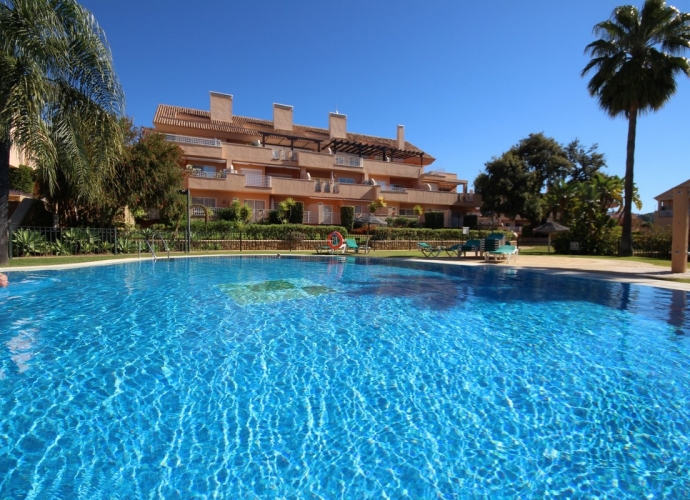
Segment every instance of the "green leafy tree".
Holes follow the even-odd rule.
[[[10,148],[13,144],[29,155],[51,188],[56,187],[59,174],[79,188],[79,197],[86,199],[93,198],[101,184],[93,181],[112,172],[120,156],[122,146],[121,129],[116,118],[121,112],[124,100],[121,88],[113,69],[110,51],[103,31],[89,12],[73,0],[0,0],[0,265],[8,263],[8,212]],[[84,146],[89,136],[91,147]]]
[[[113,171],[99,179],[98,197],[83,201],[79,196],[79,186],[60,174],[56,188],[50,189],[49,180],[39,175],[42,196],[46,198],[58,213],[63,225],[112,227],[115,218],[123,214],[126,207],[133,213],[142,213],[149,209],[158,209],[164,219],[178,223],[184,214],[184,198],[178,192],[182,186],[184,178],[183,158],[182,151],[177,145],[165,140],[161,134],[134,127],[130,119],[124,119],[120,122],[124,139],[123,152]]]
[[[379,210],[386,207],[387,205],[383,197],[378,197],[377,199],[371,202],[368,206],[370,213],[374,214]]]
[[[585,50],[592,58],[583,70],[582,75],[593,73],[588,85],[589,93],[597,99],[601,108],[612,117],[623,115],[628,121],[623,230],[619,252],[621,256],[632,256],[632,218],[634,159],[637,121],[638,115],[659,110],[676,92],[676,76],[681,73],[690,76],[690,64],[686,58],[680,56],[690,45],[690,14],[682,13],[662,0],[646,0],[641,10],[631,5],[616,7],[609,20],[596,24],[593,32],[600,38],[589,44]]]
[[[26,165],[19,165],[19,167],[10,169],[9,174],[10,189],[18,190],[26,193],[33,194],[35,181],[34,178],[34,172],[32,168]]]
[[[293,198],[289,197],[279,203],[278,208],[280,215],[281,222],[285,224],[290,222],[291,217],[294,210],[296,206],[296,202]]]
[[[531,134],[500,156],[486,163],[484,172],[479,174],[474,183],[476,191],[482,195],[482,205],[481,209],[483,214],[502,214],[512,219],[519,216],[527,219],[533,224],[538,224],[545,212],[542,200],[544,188],[548,185],[553,184],[566,177],[572,169],[572,165],[561,145],[553,139],[539,133]]]

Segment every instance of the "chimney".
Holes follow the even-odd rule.
[[[290,131],[293,130],[293,107],[286,105],[274,103],[273,106],[273,114],[274,130],[286,130]]]
[[[335,113],[329,113],[329,133],[330,139],[338,138],[341,139],[347,139],[346,130],[346,122],[347,118],[346,115]]]
[[[233,96],[229,94],[226,94],[210,91],[210,113],[212,121],[219,121],[231,123],[232,121],[232,106]]]
[[[404,129],[404,125],[398,125],[397,128],[397,149],[402,150],[406,149],[405,148]]]

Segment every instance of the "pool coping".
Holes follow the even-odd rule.
[[[480,267],[523,270],[545,274],[626,283],[675,290],[690,291],[690,283],[676,282],[644,272],[585,270],[570,268],[543,266],[538,267],[514,265],[509,263],[493,264],[478,260],[437,260],[411,257],[409,258],[396,258],[395,261],[403,261],[442,265],[456,265],[474,267]],[[15,272],[58,270],[68,270],[81,268],[154,261],[153,257],[135,257],[131,258],[96,261],[80,263],[61,264],[38,266],[22,266],[7,268],[0,267],[0,272],[11,274]],[[220,254],[171,256],[169,260],[194,258],[239,257],[253,257],[276,258],[273,254],[262,253],[246,253],[240,254]],[[346,255],[277,254],[282,258],[290,258],[339,259],[346,258]],[[167,257],[156,259],[160,261],[168,260]],[[372,257],[378,260],[386,260],[386,258]]]

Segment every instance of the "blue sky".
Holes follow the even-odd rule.
[[[578,137],[585,146],[597,143],[607,159],[608,173],[624,176],[627,123],[623,118],[612,119],[599,110],[597,102],[589,96],[580,73],[588,60],[583,48],[594,39],[591,27],[609,17],[614,7],[626,3],[619,0],[496,0],[492,1],[324,0],[243,2],[160,0],[81,0],[105,30],[113,52],[115,66],[126,93],[127,112],[138,125],[150,126],[158,103],[209,109],[209,90],[233,94],[235,114],[272,119],[272,102],[294,105],[295,123],[326,127],[328,113],[336,110],[348,116],[348,131],[395,138],[396,124],[406,125],[406,139],[437,158],[431,168],[454,172],[471,183],[487,162],[533,132],[542,132],[565,144]],[[655,210],[654,196],[690,178],[690,81],[682,76],[677,93],[662,111],[642,117],[638,122],[635,177],[644,205],[642,213]],[[690,12],[690,0],[669,0],[669,4]],[[641,7],[642,0],[630,2]]]

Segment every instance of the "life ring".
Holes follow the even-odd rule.
[[[334,231],[328,235],[327,245],[333,250],[339,249],[342,245],[344,241],[343,237],[338,231]],[[334,243],[335,240],[338,243]]]

